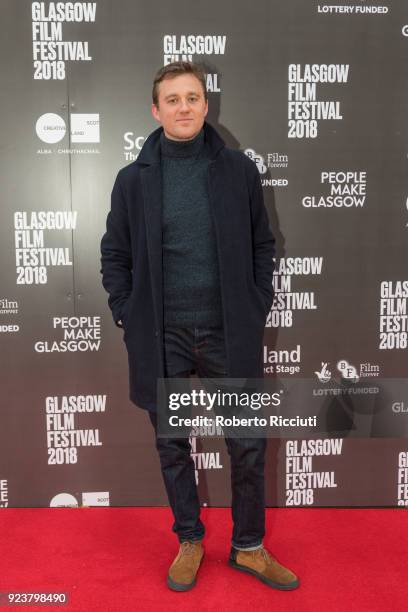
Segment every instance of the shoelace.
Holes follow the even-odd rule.
[[[187,541],[186,541],[181,544],[181,550],[182,554],[187,555],[191,555],[194,553],[195,547],[194,543]]]
[[[268,553],[268,552],[263,546],[262,548],[254,550],[253,552],[254,556],[257,554],[261,554],[265,560],[267,564],[271,564],[275,561],[276,561],[274,557]]]

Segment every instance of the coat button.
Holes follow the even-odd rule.
[[[155,333],[155,337],[158,337],[159,335],[159,333],[156,329]]]

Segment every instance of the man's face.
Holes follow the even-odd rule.
[[[152,113],[155,119],[161,123],[163,127],[165,135],[169,138],[175,140],[188,140],[194,138],[201,129],[208,111],[208,101],[205,101],[203,89],[199,80],[193,74],[184,74],[171,78],[167,78],[160,82],[158,86],[158,106],[152,103]]]

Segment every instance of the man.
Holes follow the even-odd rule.
[[[261,182],[255,163],[241,152],[227,148],[218,133],[205,120],[208,110],[205,75],[197,65],[186,62],[175,62],[160,69],[154,79],[152,113],[161,126],[148,136],[136,161],[119,171],[113,188],[111,209],[107,219],[107,230],[101,241],[103,285],[109,294],[109,303],[115,323],[123,329],[129,360],[130,400],[147,411],[155,431],[163,478],[174,517],[173,530],[179,538],[180,549],[169,570],[167,584],[172,590],[183,591],[193,588],[203,555],[204,526],[201,521],[191,449],[187,438],[169,439],[157,436],[157,378],[188,377],[195,371],[199,377],[263,378],[262,344],[265,321],[273,300],[272,284],[274,243],[263,201]],[[231,462],[233,535],[229,565],[253,575],[272,587],[288,590],[299,586],[296,576],[277,562],[262,545],[265,522],[264,499],[264,467],[265,439],[225,439]]]

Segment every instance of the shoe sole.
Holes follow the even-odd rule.
[[[187,584],[178,583],[172,580],[172,579],[168,574],[167,579],[167,585],[171,590],[179,592],[184,592],[189,590],[193,588],[196,584],[196,577],[194,579],[191,583]],[[196,573],[197,576],[197,574],[200,568],[204,556],[204,552],[201,558],[199,566]]]
[[[173,581],[170,576],[167,576],[167,585],[170,589],[174,591],[181,592],[187,591],[191,589],[195,586],[196,582],[196,578],[192,583],[188,584],[184,584],[178,583]]]
[[[261,574],[252,569],[238,564],[231,560],[228,561],[230,567],[248,573],[254,576],[264,583],[273,588],[281,590],[293,590],[299,587],[299,580],[296,580],[290,583],[284,585],[284,584],[277,583],[267,578]]]

